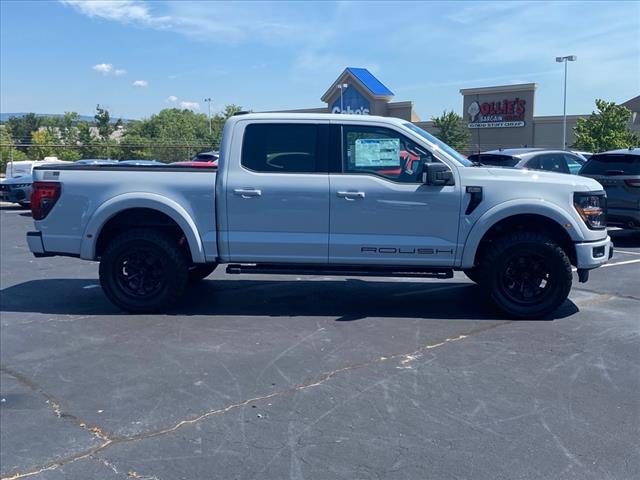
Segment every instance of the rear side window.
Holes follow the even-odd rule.
[[[491,154],[475,154],[468,157],[468,159],[475,162],[479,162],[485,165],[501,166],[506,167],[512,167],[516,165],[521,159],[507,155]]]
[[[548,154],[537,155],[532,161],[527,162],[527,168],[534,169],[538,169],[558,173],[569,173],[563,154],[557,153],[550,153]]]
[[[640,175],[640,156],[636,155],[622,154],[597,154],[592,156],[582,168],[579,174],[596,175]]]
[[[314,173],[318,171],[318,126],[308,124],[269,124],[259,123],[246,126],[244,134],[241,161],[242,166],[253,171],[275,173]]]

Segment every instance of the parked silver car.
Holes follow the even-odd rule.
[[[635,148],[614,150],[593,155],[580,171],[580,175],[592,178],[602,184],[607,194],[607,206],[608,212],[607,225],[631,229],[640,229],[640,148]]]
[[[542,170],[559,173],[577,174],[580,169],[585,162],[584,158],[572,152],[560,150],[547,150],[539,148],[515,148],[511,149],[502,149],[489,151],[478,154],[469,155],[469,160],[480,163],[484,165],[519,168],[524,168],[532,170]]]

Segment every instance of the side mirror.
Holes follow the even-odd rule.
[[[443,163],[431,162],[423,164],[422,179],[423,184],[428,185],[438,186],[455,185],[453,174],[449,167]]]

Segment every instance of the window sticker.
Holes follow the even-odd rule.
[[[387,138],[381,139],[357,139],[355,142],[355,167],[400,167],[400,141],[397,137],[393,139]]]

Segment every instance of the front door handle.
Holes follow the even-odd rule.
[[[365,198],[365,192],[357,191],[337,191],[337,196],[341,198],[345,198],[347,200],[354,200],[360,198]]]
[[[257,197],[261,196],[261,190],[257,189],[249,188],[240,188],[232,190],[236,196],[237,195],[241,196],[243,198]]]

